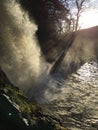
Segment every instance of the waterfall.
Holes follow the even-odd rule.
[[[15,86],[19,86],[20,89],[26,93],[27,93],[32,89],[30,88],[35,87],[38,82],[40,82],[44,76],[42,75],[47,75],[44,73],[47,67],[47,64],[42,56],[41,52],[37,39],[35,35],[37,29],[37,25],[34,22],[34,21],[29,18],[28,13],[24,11],[21,7],[19,3],[18,3],[14,0],[1,0],[0,3],[0,66],[4,72],[5,72],[9,79]]]

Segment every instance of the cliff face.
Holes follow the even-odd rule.
[[[21,129],[25,130],[29,129],[29,130],[33,129],[34,130],[41,130],[39,129],[46,130],[65,130],[67,129],[63,128],[61,123],[60,120],[55,117],[55,115],[52,115],[47,112],[44,112],[40,106],[36,103],[32,103],[28,101],[28,98],[21,93],[18,88],[12,85],[2,70],[0,70],[0,129],[5,130],[12,130],[10,129],[18,130],[16,129],[21,130]]]

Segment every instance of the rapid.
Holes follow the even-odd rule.
[[[55,77],[56,76],[49,75],[49,71],[52,66],[47,63],[44,58],[41,51],[36,35],[37,26],[34,21],[30,19],[27,12],[23,10],[19,4],[14,0],[1,0],[0,3],[0,67],[6,74],[9,79],[14,85],[19,87],[25,94],[27,94],[30,100],[35,99],[42,107],[54,115],[59,118],[63,126],[69,130],[98,130],[98,66],[97,62],[93,61],[89,62],[85,62],[77,71],[69,75],[71,76],[61,78],[59,75]]]

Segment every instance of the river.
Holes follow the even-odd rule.
[[[43,109],[47,109],[49,111],[61,120],[63,126],[69,130],[98,130],[98,64],[95,62],[88,62],[90,63],[85,63],[81,68],[77,70],[77,72],[72,74],[66,79],[61,80],[53,79],[49,81],[48,86],[43,95],[44,95],[44,102],[42,97],[42,99],[40,99],[40,101],[42,100],[41,104],[43,107]]]
[[[15,1],[17,0],[1,0],[0,5],[1,9],[0,20],[0,41],[1,39],[0,46],[0,67],[5,73],[12,84],[19,87],[23,92],[27,94],[31,97],[34,95],[45,110],[46,108],[51,113],[56,116],[61,120],[62,125],[66,128],[70,130],[98,130],[98,66],[96,62],[92,62],[86,63],[79,68],[76,72],[72,74],[67,78],[47,76],[48,64],[42,55],[38,40],[35,36],[37,28],[38,28],[34,21],[30,19],[27,13],[21,8],[20,4]],[[93,59],[98,58],[97,53],[97,39],[97,33],[94,33],[94,45],[92,38],[88,40],[84,35],[80,38],[81,43],[78,43],[78,39],[71,47],[65,57],[65,63],[70,63],[73,58],[77,57],[76,60],[82,56],[85,60],[82,61],[88,61],[85,59],[89,59],[89,55]],[[89,44],[84,43],[85,39]],[[77,50],[77,54],[73,53]],[[84,41],[81,41],[83,39],[84,37]],[[81,55],[80,56],[80,51],[81,51]],[[85,54],[83,55],[82,51]],[[34,90],[38,89],[39,91]]]

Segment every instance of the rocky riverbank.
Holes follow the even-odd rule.
[[[46,111],[42,110],[42,109],[38,104],[34,102],[35,103],[30,102],[26,96],[21,93],[19,89],[11,84],[6,76],[2,70],[0,70],[0,129],[5,130],[12,130],[10,129],[19,130],[21,129],[26,130],[32,130],[30,129],[37,130],[66,130],[63,126],[62,128],[62,124],[59,119],[50,113],[49,113],[45,110]]]

